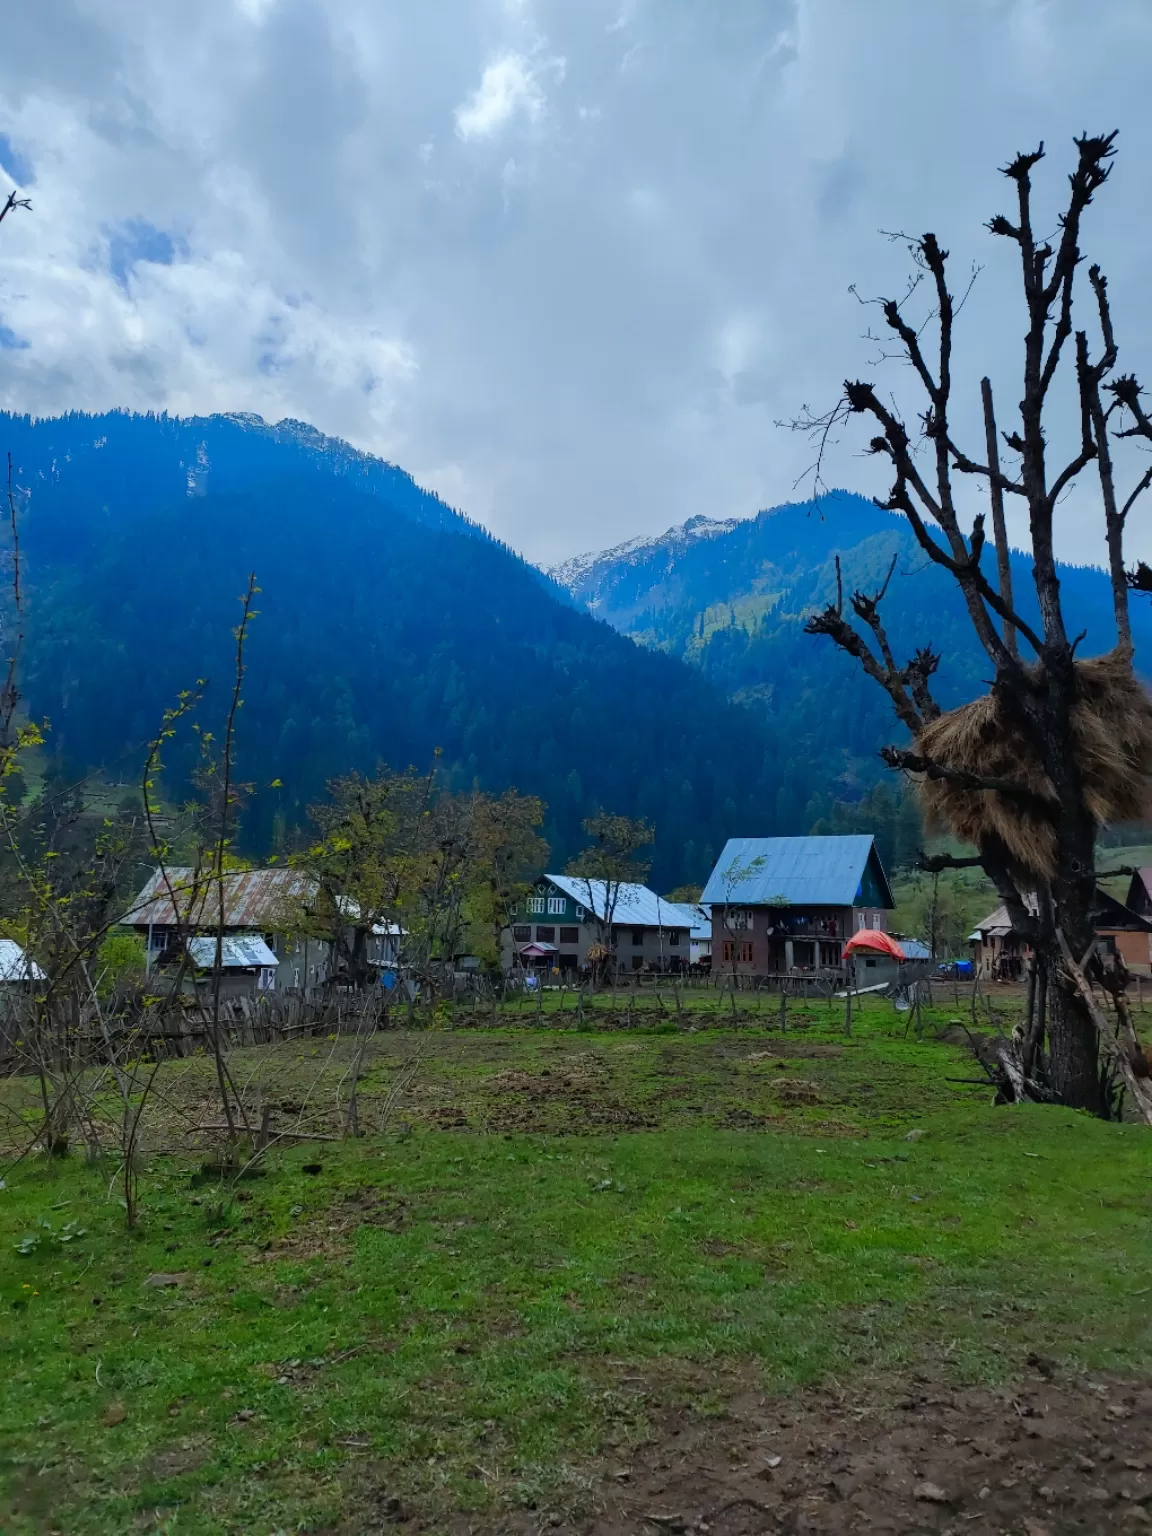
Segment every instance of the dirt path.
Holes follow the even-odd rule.
[[[772,1400],[749,1392],[732,1400],[721,1416],[704,1418],[690,1409],[668,1407],[651,1438],[633,1457],[602,1469],[596,1494],[597,1516],[575,1520],[548,1511],[508,1520],[500,1529],[574,1536],[652,1536],[658,1532],[724,1536],[757,1536],[761,1533],[969,1533],[973,1536],[1058,1536],[1071,1532],[1152,1531],[1152,1385],[1054,1374],[1040,1361],[1034,1374],[1011,1390],[952,1390],[921,1381],[900,1398],[882,1401],[824,1392]]]

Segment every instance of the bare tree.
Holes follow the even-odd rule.
[[[949,283],[948,255],[932,232],[907,242],[918,271],[904,298],[877,300],[893,352],[908,367],[922,401],[913,423],[870,381],[848,381],[838,405],[821,417],[807,411],[793,426],[816,434],[822,449],[838,425],[861,416],[872,425],[871,452],[891,461],[891,490],[878,505],[903,514],[926,557],[953,577],[995,676],[989,694],[945,715],[930,692],[940,657],[928,647],[898,663],[880,615],[889,576],[875,593],[854,592],[847,613],[839,577],[836,601],[809,620],[808,632],[827,635],[885,689],[913,740],[911,748],[885,748],[886,763],[918,779],[929,819],[973,844],[1017,927],[1032,943],[1048,1000],[1047,1047],[1033,1058],[1047,1098],[1107,1115],[1111,1097],[1110,1041],[1101,1069],[1098,1011],[1089,1007],[1081,981],[1093,963],[1096,841],[1102,824],[1139,816],[1152,755],[1152,707],[1134,675],[1128,605],[1130,587],[1152,591],[1152,570],[1125,571],[1122,537],[1129,512],[1152,480],[1146,459],[1119,490],[1120,442],[1152,434],[1137,380],[1113,373],[1118,354],[1105,276],[1096,264],[1087,268],[1089,321],[1073,330],[1083,216],[1110,174],[1115,135],[1082,135],[1054,238],[1043,239],[1033,197],[1033,174],[1045,151],[1018,154],[1003,170],[1016,195],[1014,216],[996,215],[987,228],[1016,248],[1021,266],[1025,324],[1019,415],[1002,435],[997,434],[991,384],[981,381],[986,435],[981,452],[969,455],[954,435],[953,336],[961,306]],[[1062,496],[1090,467],[1098,478],[1115,618],[1115,646],[1106,654],[1080,660],[1063,612],[1054,547],[1054,523]],[[1026,621],[1011,592],[1003,511],[1006,496],[1026,508],[1039,625]],[[984,482],[990,493],[997,571],[985,569],[985,516],[963,527],[955,492],[965,476]],[[1080,402],[1077,440],[1057,459],[1056,383],[1067,377]],[[914,309],[925,290],[930,298],[926,316]]]
[[[719,911],[721,925],[726,936],[723,942],[730,968],[730,1002],[734,1019],[736,1014],[736,996],[740,946],[744,943],[751,945],[753,914],[751,907],[737,905],[741,889],[760,875],[766,862],[765,856],[762,854],[746,859],[738,855],[719,873],[724,890],[723,902],[712,905],[713,917]]]

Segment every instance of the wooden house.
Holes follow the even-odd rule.
[[[1130,972],[1144,976],[1152,974],[1152,904],[1139,876],[1133,876],[1128,903],[1122,903],[1097,886],[1094,916],[1098,946],[1103,953],[1119,955]],[[969,937],[974,968],[982,978],[992,980],[1023,981],[1033,954],[1030,943],[1015,927],[1004,905],[1000,905],[978,924]],[[1036,898],[1030,894],[1025,897],[1030,912],[1036,912]],[[1144,912],[1133,906],[1133,900],[1144,905]]]
[[[310,913],[316,897],[316,881],[305,872],[284,867],[230,871],[222,877],[225,949],[221,968],[228,981],[227,992],[284,991],[306,993],[333,980],[333,944],[312,935]],[[187,868],[156,869],[121,922],[145,939],[147,967],[172,964],[182,949],[196,972],[215,968],[221,886]],[[374,927],[366,957],[371,967],[380,968],[395,963],[399,930]]]
[[[843,945],[862,929],[886,930],[894,899],[871,834],[854,835],[730,839],[706,884],[701,900],[712,914],[712,968],[714,973],[733,968],[740,974],[771,975],[843,971]]]

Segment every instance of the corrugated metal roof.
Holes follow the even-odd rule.
[[[901,937],[899,941],[907,960],[931,960],[931,952],[929,946],[921,940],[911,939]]]
[[[38,981],[46,979],[44,972],[16,941],[9,939],[0,939],[0,983],[15,983],[33,980]]]
[[[313,897],[317,885],[311,876],[286,867],[227,872],[223,878],[225,927],[240,928],[251,927],[274,931],[298,919],[300,903]],[[219,890],[217,882],[201,875],[198,886],[192,868],[169,868],[166,872],[156,869],[122,922],[137,927],[151,925],[202,927],[219,922]]]
[[[1013,923],[1006,906],[1002,903],[974,927],[973,933],[969,937],[969,943],[981,939],[982,935],[988,936],[1005,937],[1013,931]],[[1023,893],[1023,900],[1028,911],[1035,916],[1039,909],[1037,898],[1033,893]]]
[[[712,935],[712,924],[711,909],[701,904],[689,903],[679,905],[681,909],[691,921],[691,938],[699,940],[710,939]]]
[[[232,935],[223,937],[221,945],[221,964],[223,968],[245,968],[276,967],[278,963],[276,955],[259,935]],[[187,946],[189,957],[196,966],[203,969],[213,969],[216,964],[216,937],[197,937],[189,940]]]
[[[871,834],[856,835],[729,839],[701,897],[704,903],[800,906],[853,906],[856,902],[875,841]],[[881,879],[885,908],[895,906],[888,883],[877,857],[876,864]]]
[[[665,900],[644,885],[627,883],[620,885],[612,916],[613,923],[622,926],[645,926],[688,929],[693,925],[689,909]],[[546,874],[545,878],[574,901],[604,917],[606,911],[607,897],[606,881],[569,875]]]

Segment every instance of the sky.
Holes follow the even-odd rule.
[[[397,463],[533,559],[546,563],[704,515],[740,516],[808,494],[811,444],[776,423],[834,403],[844,377],[872,376],[913,412],[908,376],[864,335],[878,318],[861,300],[905,290],[907,249],[883,232],[935,230],[951,252],[959,288],[977,266],[957,355],[960,423],[976,456],[980,375],[990,373],[1005,413],[1018,396],[1021,305],[1013,249],[983,225],[1012,202],[998,166],[1043,138],[1050,152],[1037,177],[1052,225],[1078,130],[1120,129],[1116,172],[1092,212],[1085,246],[1110,274],[1123,366],[1138,371],[1152,349],[1146,254],[1152,242],[1152,116],[1144,105],[1152,62],[1152,5],[1138,0],[425,0],[0,0],[0,192],[16,186],[34,205],[0,227],[0,406],[38,414],[116,407],[297,417]],[[1058,541],[1066,558],[1099,562],[1103,535],[1090,485],[1061,505]],[[854,425],[830,446],[825,479],[871,494],[884,484]],[[1132,551],[1152,559],[1152,503],[1146,533],[1134,514]],[[1077,430],[1068,409],[1053,420],[1053,445]]]

